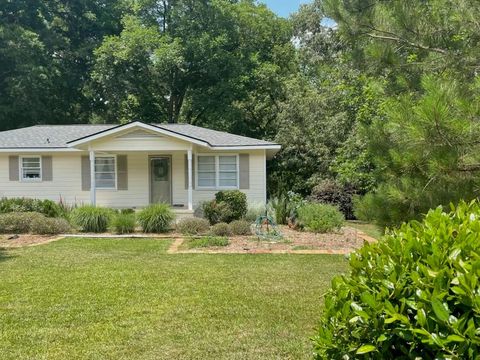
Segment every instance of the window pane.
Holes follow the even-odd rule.
[[[219,156],[219,186],[224,187],[237,187],[237,156]]]
[[[198,176],[198,187],[216,187],[216,181],[215,156],[198,156],[198,171],[197,169]]]
[[[22,158],[22,178],[25,179],[40,179],[41,177],[41,168],[40,161],[41,163],[40,157],[26,157]]]
[[[104,188],[108,189],[115,188],[116,183],[115,162],[115,157],[99,157],[95,159],[95,180],[97,188]]]

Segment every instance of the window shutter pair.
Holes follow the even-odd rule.
[[[128,160],[127,155],[117,155],[116,159],[117,179],[117,190],[128,190]],[[91,187],[91,182],[90,161],[89,156],[81,156],[81,183],[82,191],[89,191]]]
[[[239,177],[240,181],[239,188],[242,189],[249,189],[250,183],[250,175],[249,171],[250,167],[249,162],[249,154],[239,154]],[[188,158],[186,154],[184,158],[185,160],[185,189],[188,189]],[[192,173],[193,189],[195,189],[195,156],[193,156],[192,161]]]
[[[53,181],[53,167],[52,156],[41,156],[42,180],[43,181]],[[9,181],[20,181],[20,156],[9,156]]]

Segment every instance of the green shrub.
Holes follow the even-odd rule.
[[[251,227],[251,223],[245,220],[235,220],[229,224],[230,229],[233,235],[251,235],[252,233]]]
[[[353,196],[353,204],[354,214],[357,219],[362,221],[369,222],[375,222],[376,214],[374,201],[374,197],[372,193],[370,193],[363,196]]]
[[[206,236],[204,237],[187,239],[185,242],[186,247],[190,249],[194,248],[217,247],[224,247],[229,245],[229,241],[228,238],[215,236]]]
[[[71,227],[67,220],[63,218],[34,217],[31,221],[30,227],[31,229],[31,233],[35,234],[44,235],[48,235],[65,234],[71,232]]]
[[[7,234],[23,234],[31,232],[32,228],[32,222],[41,221],[45,220],[46,218],[44,215],[36,212],[10,212],[5,214],[0,214],[0,233]]]
[[[329,179],[325,179],[320,181],[312,190],[309,199],[310,201],[337,206],[347,219],[351,220],[355,218],[353,210],[353,197],[357,191],[351,186],[340,184],[334,180]]]
[[[255,204],[250,204],[249,203],[247,212],[244,218],[251,223],[254,223],[260,216],[264,216],[266,212],[266,207],[264,203],[253,203]]]
[[[344,215],[335,206],[324,204],[310,203],[303,206],[298,209],[298,220],[299,224],[308,230],[318,233],[325,233],[340,229],[344,223]]]
[[[168,204],[161,203],[151,205],[142,210],[138,215],[138,221],[142,228],[144,232],[149,233],[162,233],[167,232],[170,228],[175,216],[173,212]]]
[[[63,215],[63,211],[60,205],[50,200],[43,200],[27,198],[2,198],[0,201],[0,213],[19,212],[37,212],[49,217],[58,217]]]
[[[206,219],[196,218],[184,218],[178,222],[177,226],[177,230],[181,233],[185,235],[195,235],[202,234],[208,232],[210,227],[209,223]]]
[[[219,203],[226,203],[230,208],[230,218],[223,217],[225,222],[229,222],[243,218],[244,218],[247,212],[247,199],[246,194],[238,190],[226,190],[224,191],[220,191],[215,194],[215,200]]]
[[[84,232],[91,232],[96,233],[107,232],[108,226],[113,214],[112,210],[107,208],[91,206],[92,205],[86,205],[77,208],[73,210],[71,214],[71,218],[72,222]]]
[[[478,201],[468,204],[462,203],[450,213],[444,213],[440,207],[428,213],[422,223],[415,221],[402,225],[400,229],[386,235],[377,243],[367,244],[350,258],[350,270],[348,274],[332,280],[332,288],[325,298],[325,308],[318,333],[314,340],[317,359],[478,359],[480,355],[480,344],[478,336],[478,329],[480,322],[479,299],[480,284],[478,280],[480,276],[480,208]]]
[[[115,215],[112,220],[111,225],[113,231],[117,234],[127,234],[135,232],[136,224],[136,220],[135,213],[125,212],[121,211],[121,212]]]
[[[204,202],[202,205],[205,218],[208,219],[209,223],[213,225],[220,222],[226,222],[232,218],[232,212],[231,207],[227,203],[221,202],[220,203],[214,200],[208,202]]]
[[[218,223],[212,226],[210,231],[211,231],[212,234],[218,236],[228,236],[232,235],[232,231],[229,225],[229,224],[222,222],[223,223]]]

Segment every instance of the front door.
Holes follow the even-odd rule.
[[[171,157],[166,156],[150,157],[150,195],[151,193],[150,199],[151,203],[158,203],[162,202],[164,203],[171,204]]]

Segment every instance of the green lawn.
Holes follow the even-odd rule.
[[[165,240],[135,239],[67,239],[46,245],[0,252],[0,353],[2,359],[266,359],[296,359],[309,358],[311,350],[310,338],[321,312],[322,296],[329,285],[332,276],[346,270],[346,261],[342,256],[320,255],[249,255],[165,254],[170,242]]]
[[[347,225],[351,227],[355,228],[372,237],[376,239],[380,239],[383,235],[384,234],[381,228],[378,226],[374,224],[367,223],[359,221],[347,221]]]

